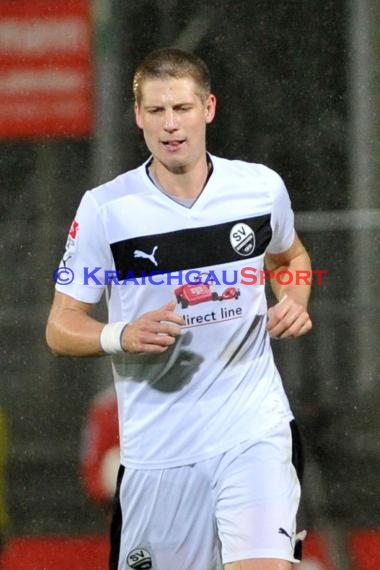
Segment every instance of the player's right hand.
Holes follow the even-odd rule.
[[[123,349],[127,352],[132,353],[161,353],[167,350],[171,345],[175,343],[176,339],[181,333],[181,326],[185,324],[183,318],[174,311],[176,305],[176,301],[171,301],[157,310],[145,313],[134,321],[130,322],[123,332],[121,341]]]

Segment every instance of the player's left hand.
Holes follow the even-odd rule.
[[[312,323],[309,314],[303,306],[289,297],[285,296],[277,304],[269,308],[268,315],[267,329],[271,337],[276,339],[289,338],[295,338],[303,335],[310,331],[312,327]]]

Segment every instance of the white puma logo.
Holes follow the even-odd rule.
[[[137,258],[143,258],[148,259],[156,266],[158,266],[158,264],[154,256],[155,256],[155,253],[158,248],[158,246],[154,246],[154,247],[151,254],[146,253],[140,250],[135,250],[134,253],[134,257]]]

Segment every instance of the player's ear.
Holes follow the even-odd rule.
[[[137,126],[141,129],[142,129],[141,114],[141,109],[137,101],[135,101],[134,105],[135,119]]]
[[[212,122],[215,116],[216,104],[216,99],[215,95],[212,94],[208,95],[208,96],[206,100],[205,109],[205,115],[206,123],[208,124]]]

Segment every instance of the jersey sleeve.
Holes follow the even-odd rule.
[[[105,287],[105,275],[110,271],[114,271],[114,265],[111,250],[105,235],[104,227],[99,206],[90,192],[85,192],[69,231],[64,254],[55,276],[56,290],[80,301],[93,304],[99,302]]]
[[[271,218],[272,237],[267,249],[268,253],[272,253],[275,254],[283,252],[290,248],[294,240],[295,235],[294,222],[294,214],[288,192],[284,183],[280,176],[274,173],[275,177],[274,184],[274,195]]]

